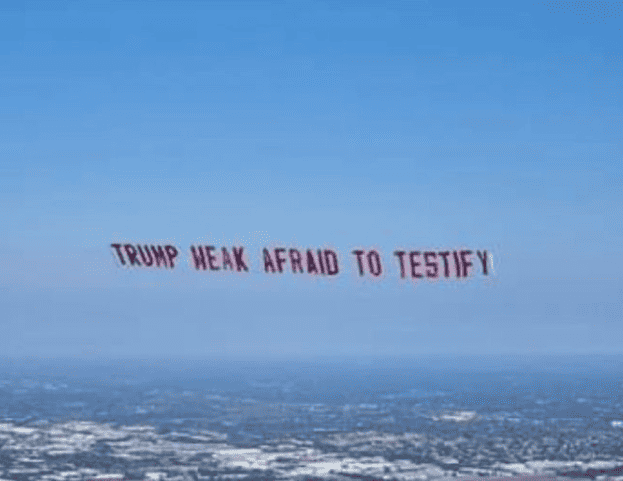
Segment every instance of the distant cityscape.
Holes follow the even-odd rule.
[[[344,387],[316,374],[301,375],[297,380],[248,375],[229,386],[175,382],[170,379],[143,381],[97,377],[60,377],[8,374],[0,380],[0,480],[195,480],[347,480],[420,480],[472,477],[534,476],[602,479],[619,477],[623,464],[623,414],[620,390],[611,389],[620,384],[613,372],[590,378],[577,375],[490,373],[465,376],[445,371],[434,386],[430,372],[405,378],[401,392],[390,374],[384,377],[394,388],[383,393],[374,382],[362,382],[372,373],[378,381],[380,374],[363,369],[350,375],[350,393],[344,393]],[[426,387],[412,388],[415,380]],[[330,398],[341,390],[341,397]]]

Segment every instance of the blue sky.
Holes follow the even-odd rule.
[[[590,3],[522,2],[143,2],[83,1],[79,2],[4,2],[0,9],[0,310],[3,322],[0,351],[6,355],[100,357],[151,356],[413,356],[431,354],[621,353],[622,318],[622,105],[621,6],[615,2]],[[488,249],[494,268],[487,278],[478,273],[468,280],[400,281],[394,249],[415,250]],[[262,247],[334,248],[340,257],[340,275],[332,279],[262,273]],[[184,258],[174,272],[119,269],[110,243],[176,244]],[[190,244],[244,245],[252,264],[248,275],[196,272],[187,264]],[[382,253],[386,275],[379,281],[356,276],[353,248],[377,249]]]

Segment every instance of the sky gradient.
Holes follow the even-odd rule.
[[[432,354],[622,353],[623,137],[621,3],[613,2],[315,2],[188,2],[48,1],[44,2],[0,2],[0,310],[3,326],[0,353],[9,356],[73,356],[87,359],[138,356],[242,357],[247,356],[412,356]],[[488,249],[493,271],[462,280],[400,280],[394,249],[413,250]],[[263,247],[333,248],[340,256],[340,275],[333,278],[264,274],[260,256]],[[119,268],[110,243],[175,244],[182,253],[173,272]],[[252,262],[248,274],[197,272],[188,263],[190,245],[244,246]],[[358,277],[352,249],[377,249],[383,256],[385,275],[379,280]]]

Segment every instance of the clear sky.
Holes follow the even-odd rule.
[[[622,353],[623,150],[621,2],[444,1],[256,2],[2,1],[0,7],[0,353],[11,356],[75,356],[85,358],[184,356],[206,357],[543,353]],[[492,264],[488,277],[478,267],[469,279],[402,280],[394,249],[412,250],[488,249]],[[333,277],[263,273],[262,247],[332,248],[339,256],[340,274]],[[181,250],[175,270],[120,268],[109,244],[114,243],[173,244]],[[189,264],[189,245],[244,246],[251,264],[249,273],[197,271]],[[352,249],[376,249],[382,254],[384,273],[379,280],[358,275]]]

